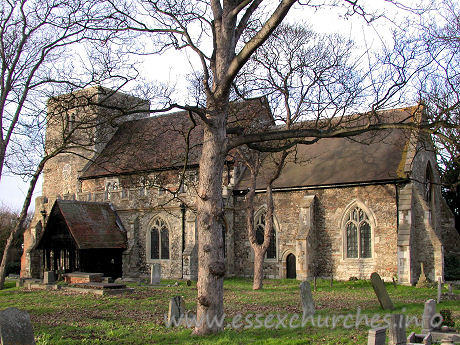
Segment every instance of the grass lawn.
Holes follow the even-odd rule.
[[[245,316],[256,325],[255,314],[262,314],[261,321],[270,314],[288,315],[284,324],[289,325],[290,318],[296,313],[302,315],[299,293],[299,282],[294,280],[265,280],[263,291],[253,291],[251,279],[233,278],[225,280],[225,324],[235,321],[234,316],[241,313],[244,318],[235,324],[243,326],[238,329],[227,328],[223,333],[214,336],[196,337],[191,335],[191,330],[186,328],[166,328],[164,321],[164,315],[168,310],[169,299],[177,294],[184,297],[187,310],[196,310],[196,283],[189,287],[182,282],[177,286],[156,288],[132,285],[135,289],[134,293],[115,296],[98,296],[60,291],[31,291],[16,288],[14,282],[6,282],[6,289],[0,291],[0,309],[15,307],[28,311],[31,316],[37,344],[202,344],[367,344],[367,333],[370,327],[364,325],[364,320],[358,328],[354,327],[358,307],[370,320],[374,314],[379,313],[381,322],[384,313],[380,308],[369,281],[335,282],[331,289],[328,281],[318,280],[318,289],[312,293],[316,304],[315,323],[319,316],[323,325],[327,319],[329,327],[313,327],[310,321],[306,326],[293,329],[277,327],[278,319],[268,323],[273,328],[243,329]],[[436,288],[421,289],[387,284],[387,288],[396,308],[395,313],[402,312],[407,315],[421,317],[425,300],[436,297]],[[460,301],[443,301],[436,310],[450,309],[457,328],[460,324]],[[331,319],[334,315],[351,313],[354,317],[347,325],[354,324],[350,330],[343,327],[343,319],[339,319],[336,329],[331,328]],[[420,327],[411,325],[407,331],[420,331]]]

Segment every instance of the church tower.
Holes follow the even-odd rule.
[[[48,102],[47,128],[45,149],[48,154],[65,146],[64,151],[46,163],[43,174],[43,196],[51,199],[58,198],[73,199],[80,190],[78,177],[85,168],[101,151],[116,131],[118,125],[123,122],[148,117],[149,102],[145,100],[99,86],[97,86],[52,98]]]

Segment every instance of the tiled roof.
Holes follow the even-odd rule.
[[[282,171],[280,176],[273,184],[273,188],[320,187],[335,185],[361,183],[374,183],[408,178],[404,169],[409,142],[410,131],[398,129],[393,129],[376,132],[370,132],[349,138],[324,138],[311,145],[298,145],[295,152],[289,156],[286,164]],[[257,181],[257,190],[266,188],[268,178],[271,176],[274,168],[273,159],[267,156],[262,164]],[[384,111],[380,115],[387,119],[396,120],[405,122],[413,121],[412,115],[414,108]],[[249,173],[246,169],[235,190],[245,190],[250,186]]]
[[[72,200],[57,200],[49,217],[62,217],[79,250],[80,249],[113,248],[118,248],[122,249],[126,248],[126,236],[121,223],[116,213],[108,203],[85,202]],[[52,230],[47,225],[45,232]],[[47,224],[53,224],[49,220]]]
[[[203,134],[198,115],[194,114],[197,126],[193,128],[193,123],[187,110],[175,113],[152,117],[135,121],[126,122],[120,125],[117,131],[100,154],[81,175],[83,179],[96,177],[152,171],[180,167],[184,165],[186,154],[186,138],[190,129],[190,139],[187,166],[198,165],[201,153],[201,145]],[[230,127],[237,126],[247,131],[262,119],[271,124],[273,120],[268,106],[263,98],[239,103],[232,103],[228,123]]]

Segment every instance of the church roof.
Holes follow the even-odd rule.
[[[319,188],[323,187],[356,184],[374,184],[407,179],[408,177],[405,167],[409,145],[410,130],[392,129],[375,132],[370,132],[349,138],[324,138],[311,145],[298,145],[294,153],[290,154],[284,167],[279,177],[273,184],[273,188],[281,189],[286,188],[315,187]],[[408,108],[385,111],[378,113],[385,119],[401,122],[414,122],[414,113],[417,107]],[[256,189],[266,189],[268,178],[272,175],[274,170],[273,155],[267,155],[264,160],[260,169],[256,184]],[[245,191],[250,185],[250,174],[246,168],[234,190]]]
[[[55,231],[51,228],[57,224],[65,224],[79,250],[80,249],[95,249],[99,248],[114,249],[118,248],[122,249],[126,248],[126,236],[117,214],[108,203],[85,202],[72,200],[57,200],[54,205],[39,247],[44,247],[46,238],[52,238],[49,233]]]
[[[192,114],[195,125],[187,110],[168,114],[122,123],[114,135],[102,151],[81,175],[82,179],[125,174],[154,171],[182,167],[185,163],[187,145],[189,147],[187,162],[187,166],[197,166],[201,155],[201,145],[203,134],[198,115]],[[255,123],[259,123],[262,117],[269,126],[274,122],[269,108],[264,98],[258,98],[230,105],[229,127],[238,127],[248,131]]]

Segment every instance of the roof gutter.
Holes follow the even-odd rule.
[[[283,187],[273,188],[273,192],[288,192],[292,191],[313,190],[321,189],[344,188],[348,188],[362,186],[376,185],[395,184],[406,183],[410,182],[410,178],[400,178],[398,179],[380,180],[361,182],[342,183],[336,184],[319,185],[307,186]],[[235,195],[244,195],[248,192],[248,188],[244,190],[234,190],[233,193]],[[256,189],[255,193],[265,193],[267,189]]]

